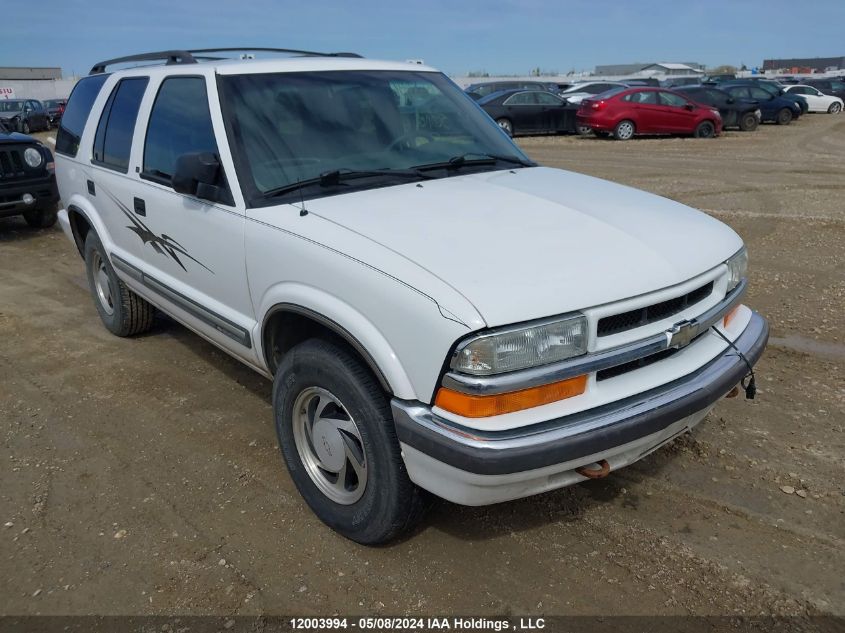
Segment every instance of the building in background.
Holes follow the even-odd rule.
[[[31,98],[40,100],[60,98],[67,98],[78,78],[63,78],[61,67],[0,67],[0,99],[23,98]]]
[[[808,73],[813,72],[820,73],[841,70],[845,70],[845,56],[836,57],[765,59],[763,63],[763,71],[769,71],[791,73]]]
[[[596,65],[593,75],[598,76],[618,76],[633,75],[645,70],[656,71],[665,74],[680,74],[685,75],[694,74],[705,71],[704,65],[696,62],[673,63],[665,62],[653,62],[647,63],[638,62],[638,63],[606,65]]]

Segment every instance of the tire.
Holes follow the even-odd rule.
[[[832,114],[836,114],[842,111],[842,104],[838,103],[832,103],[829,107],[827,111],[827,112]]]
[[[507,133],[509,137],[513,137],[513,129],[512,124],[510,120],[506,118],[499,118],[496,122],[502,130],[503,130]]]
[[[57,222],[57,210],[54,204],[53,206],[24,212],[24,219],[30,227],[42,229],[52,227]]]
[[[701,121],[695,129],[693,134],[695,138],[712,138],[715,136],[716,130],[715,126],[712,121]]]
[[[632,138],[636,132],[635,122],[628,120],[621,121],[615,126],[613,134],[617,140],[628,140]]]
[[[87,236],[84,247],[84,257],[89,288],[102,322],[109,331],[118,336],[125,337],[148,331],[153,325],[155,310],[153,306],[129,289],[117,276],[96,233],[92,229]]]
[[[793,118],[793,112],[788,108],[783,108],[777,113],[776,120],[777,125],[789,125]]]
[[[273,403],[276,429],[281,451],[291,477],[304,500],[322,522],[345,537],[364,545],[378,545],[392,540],[415,525],[427,509],[431,497],[410,481],[402,459],[387,396],[371,372],[356,356],[340,345],[320,339],[308,339],[286,353],[277,370],[273,387]],[[330,412],[325,418],[318,415],[321,410]]]
[[[757,128],[759,123],[756,116],[753,112],[749,112],[741,116],[739,127],[741,131],[753,131]]]
[[[583,125],[576,125],[576,132],[581,136],[587,136],[591,134],[593,130],[589,126]]]

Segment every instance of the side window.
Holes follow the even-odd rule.
[[[561,100],[554,95],[550,93],[538,92],[534,95],[536,100],[540,105],[544,105],[555,106],[561,105]]]
[[[169,77],[162,82],[150,115],[144,148],[142,177],[164,184],[169,185],[175,170],[176,161],[183,154],[197,152],[209,152],[217,154],[217,146],[210,115],[205,79],[200,77]]]
[[[707,99],[703,102],[711,104],[709,105],[722,106],[727,105],[727,102],[730,96],[718,90],[706,90]]]
[[[657,93],[654,91],[642,91],[630,93],[624,97],[624,100],[634,103],[643,104],[650,104],[652,105],[657,104]]]
[[[682,107],[686,106],[689,102],[681,96],[672,93],[660,91],[659,96],[661,105],[675,107]]]
[[[83,131],[92,107],[104,83],[109,75],[100,74],[86,77],[80,80],[74,88],[68,100],[56,138],[56,152],[65,155],[72,157],[76,156]]]
[[[751,96],[754,99],[765,101],[771,100],[774,97],[769,92],[761,88],[756,87],[752,87],[748,89]]]
[[[516,105],[535,105],[534,93],[530,92],[523,92],[512,95],[502,104],[507,106]]]
[[[139,107],[148,83],[148,77],[123,79],[115,86],[103,111],[96,132],[92,159],[94,163],[126,173],[128,169],[133,136]]]

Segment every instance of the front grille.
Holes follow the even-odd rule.
[[[596,373],[596,380],[600,382],[655,363],[670,357],[679,351],[678,349],[668,349],[649,356],[620,365],[615,366],[607,369],[601,370]]]
[[[615,334],[633,329],[668,318],[701,301],[711,294],[713,289],[713,281],[684,295],[655,304],[619,314],[608,316],[599,320],[597,327],[597,333],[599,337]]]
[[[0,148],[0,181],[4,181],[26,177],[21,151],[17,148],[13,149],[4,149]]]

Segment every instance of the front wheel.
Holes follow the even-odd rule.
[[[499,118],[496,122],[502,130],[504,130],[511,138],[513,135],[513,128],[512,124],[510,120],[505,118]]]
[[[710,121],[701,121],[695,129],[694,133],[694,137],[699,138],[713,138],[715,135],[715,128],[714,124]]]
[[[416,523],[426,509],[428,495],[410,481],[403,462],[387,396],[367,367],[346,348],[327,340],[311,339],[296,346],[285,354],[276,373],[273,389],[273,403],[276,428],[281,450],[291,478],[305,501],[321,521],[347,538],[363,544],[374,545],[390,541]]]
[[[739,127],[741,131],[753,131],[757,128],[759,123],[757,117],[753,112],[745,113],[741,118]]]
[[[830,105],[828,109],[828,113],[835,114],[836,114],[842,111],[842,104],[837,102],[835,102]]]
[[[635,131],[635,126],[633,122],[629,120],[623,120],[616,125],[614,129],[614,137],[618,140],[628,140],[634,137]]]
[[[787,108],[783,108],[778,112],[777,116],[776,121],[778,125],[786,125],[790,124],[793,118],[793,114],[791,110]]]
[[[589,126],[581,124],[577,124],[576,129],[577,133],[582,136],[586,136],[591,134],[592,130]]]

